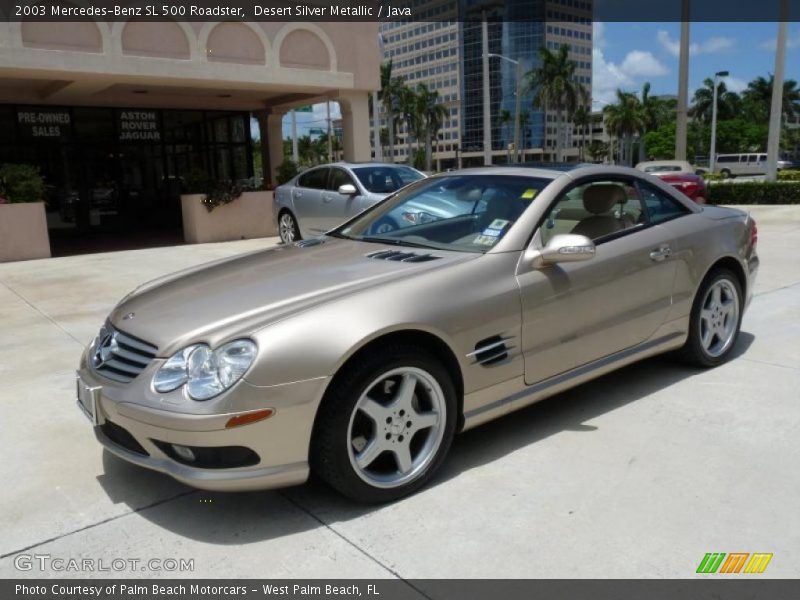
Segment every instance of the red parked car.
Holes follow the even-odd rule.
[[[698,204],[704,204],[708,198],[707,186],[703,177],[686,161],[650,161],[637,164],[636,168],[660,178],[682,192]]]

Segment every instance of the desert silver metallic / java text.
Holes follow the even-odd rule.
[[[724,353],[731,345],[736,335],[740,309],[738,295],[732,283],[726,279],[720,279],[710,287],[704,300],[700,314],[700,323],[701,343],[705,351],[712,357],[717,357]]]
[[[413,480],[426,470],[435,457],[442,441],[446,422],[446,405],[443,391],[434,377],[422,369],[411,367],[403,367],[383,373],[369,385],[356,404],[348,426],[348,452],[353,469],[363,480],[375,487],[392,488],[401,486]]]

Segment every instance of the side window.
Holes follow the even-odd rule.
[[[335,191],[342,185],[348,184],[355,185],[347,172],[342,169],[336,168],[332,168],[330,171],[328,190]]]
[[[325,189],[328,169],[324,168],[319,168],[308,171],[299,178],[298,185],[301,187],[316,189]]]
[[[646,184],[640,182],[639,185],[650,223],[656,224],[681,216],[690,212],[687,208],[677,201],[666,194]]]
[[[546,244],[556,235],[569,233],[584,235],[596,241],[629,229],[643,226],[644,222],[642,201],[636,187],[629,181],[597,181],[575,187],[563,195],[550,210],[546,216],[541,228],[542,243]]]

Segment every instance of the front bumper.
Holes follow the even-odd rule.
[[[248,410],[214,414],[191,414],[136,404],[130,396],[135,395],[136,380],[130,384],[117,384],[97,375],[82,362],[78,375],[87,386],[99,387],[96,404],[95,436],[108,451],[129,462],[164,473],[185,484],[201,489],[221,491],[241,491],[284,487],[303,483],[309,475],[308,452],[315,413],[330,378],[319,378],[277,386],[259,387],[242,380],[226,393],[239,395],[232,404],[249,407],[273,408],[276,412],[266,420],[231,428],[224,428],[229,418]],[[230,447],[247,448],[257,455],[257,461],[249,466],[229,468],[199,468],[184,463],[167,454],[163,449],[172,444],[190,447],[219,449]]]

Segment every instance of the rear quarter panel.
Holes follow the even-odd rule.
[[[672,307],[667,320],[684,318],[689,316],[694,298],[703,279],[715,263],[725,257],[733,258],[740,264],[746,275],[749,271],[748,264],[751,258],[748,254],[749,246],[749,232],[746,213],[736,210],[717,207],[707,207],[701,212],[687,215],[661,224],[672,233],[675,245],[673,256],[677,263]],[[744,292],[747,297],[752,291],[752,286],[749,281]]]

